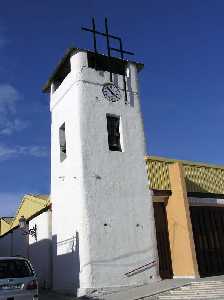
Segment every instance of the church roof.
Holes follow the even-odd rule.
[[[68,61],[73,54],[80,51],[86,51],[84,52],[95,54],[95,52],[85,49],[73,47],[69,48],[68,48],[64,55],[60,60],[55,69],[47,81],[44,85],[42,89],[43,92],[49,92],[50,90],[51,83],[53,82],[55,77],[56,77],[63,67],[64,66],[68,63]],[[130,62],[136,64],[138,71],[143,70],[141,69],[145,66],[141,63],[137,62],[128,60],[123,60],[126,62]],[[107,55],[97,53],[98,57],[99,56],[105,57]],[[116,57],[112,57],[112,59],[123,61],[121,59]]]

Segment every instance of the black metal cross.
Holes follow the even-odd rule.
[[[110,59],[111,55],[111,51],[114,51],[120,53],[120,56],[121,60],[124,60],[124,54],[133,55],[134,55],[134,53],[124,50],[123,49],[122,39],[119,37],[109,34],[108,25],[108,21],[106,17],[105,20],[105,32],[96,31],[95,20],[96,19],[92,18],[92,28],[88,28],[84,27],[81,28],[82,30],[90,32],[93,34],[93,38],[94,50],[97,55],[98,52],[97,47],[97,43],[96,36],[99,35],[103,36],[106,38],[107,48],[107,54]],[[119,43],[119,50],[118,48],[114,48],[110,46],[110,39],[117,40]],[[125,103],[127,103],[127,90],[125,74],[123,76],[123,80],[125,96]],[[112,81],[112,73],[110,70],[110,81]]]

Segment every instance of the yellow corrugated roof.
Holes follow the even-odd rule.
[[[14,218],[15,217],[2,217],[2,218],[7,224],[11,224],[13,222]]]
[[[5,218],[0,218],[0,236],[4,234],[10,230],[10,228],[11,224],[6,221]]]
[[[148,156],[144,159],[146,159],[147,169],[150,189],[165,190],[169,190],[171,189],[169,177],[168,166],[170,164],[178,161],[182,163],[184,167],[186,184],[188,193],[189,192],[212,193],[217,194],[224,194],[224,166],[213,165],[202,163],[182,160],[178,160],[160,157],[152,156]]]
[[[50,205],[50,200],[49,196],[45,195],[25,195],[23,198],[12,223],[10,229],[14,228],[14,227],[18,226],[19,222],[19,220],[23,215],[26,219],[30,219],[33,216],[37,214],[41,211],[46,208]]]

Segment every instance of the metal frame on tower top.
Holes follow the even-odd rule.
[[[120,59],[123,60],[124,60],[124,54],[133,55],[134,55],[134,53],[124,50],[123,49],[122,39],[121,38],[110,34],[108,28],[108,21],[106,17],[105,20],[105,32],[101,32],[97,30],[96,29],[95,20],[96,19],[92,18],[92,28],[90,28],[82,27],[81,29],[85,31],[91,32],[93,34],[93,38],[94,50],[96,54],[98,53],[97,46],[97,38],[96,40],[97,35],[103,36],[106,38],[107,48],[107,54],[110,59],[111,57],[111,51],[114,51],[120,53]],[[127,88],[125,74],[124,72],[123,76],[123,80],[125,97],[125,102],[127,105]],[[110,46],[110,39],[117,40],[119,43],[119,50],[118,48],[114,48]],[[112,83],[112,73],[110,70],[110,80]]]

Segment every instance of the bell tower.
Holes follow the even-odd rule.
[[[105,32],[97,32],[93,18],[91,29],[82,28],[93,34],[94,51],[77,48],[69,49],[44,87],[44,91],[50,93],[50,107],[52,119],[51,128],[51,184],[53,248],[53,289],[74,293],[78,289],[78,295],[86,295],[108,288],[118,288],[144,284],[158,279],[158,262],[152,201],[148,186],[146,167],[144,159],[145,154],[145,141],[141,111],[138,84],[138,74],[143,68],[143,64],[123,59],[124,55],[132,53],[123,50],[122,42],[120,38],[109,34],[107,20],[105,20]],[[96,43],[98,34],[106,38],[108,55],[99,54]],[[117,49],[110,47],[110,42],[113,38],[120,45]],[[111,56],[112,52],[119,52],[120,58]]]

